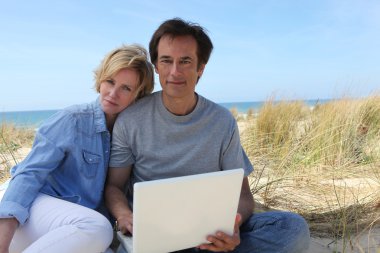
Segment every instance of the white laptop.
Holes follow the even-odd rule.
[[[232,235],[237,211],[244,171],[243,169],[230,170],[159,180],[135,183],[134,187],[133,238],[125,236],[118,232],[118,237],[126,250],[130,253],[165,253],[198,246],[203,243],[208,243],[206,237],[213,234],[217,231],[222,231]]]

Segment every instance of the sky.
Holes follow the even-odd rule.
[[[123,44],[137,43],[147,48],[152,34],[163,21],[176,17],[199,24],[206,29],[214,45],[214,50],[196,89],[198,93],[218,103],[229,102],[264,101],[273,97],[277,99],[321,99],[340,98],[346,96],[363,97],[380,93],[380,0],[320,0],[316,1],[300,0],[190,0],[186,1],[166,0],[90,0],[14,0],[10,1],[0,0],[0,111],[12,111],[60,109],[70,105],[93,101],[98,96],[94,89],[93,71],[108,52]],[[160,90],[160,85],[156,76],[155,90]]]

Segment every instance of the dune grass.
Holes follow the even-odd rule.
[[[251,178],[251,187],[256,199],[267,208],[296,211],[308,219],[313,235],[325,235],[338,239],[346,240],[345,244],[349,247],[352,234],[359,233],[374,221],[378,226],[380,214],[379,210],[380,204],[380,96],[375,95],[361,99],[344,98],[324,104],[320,104],[312,108],[300,101],[282,102],[267,101],[254,118],[245,122],[245,129],[241,136],[243,145],[250,159],[255,166],[255,170]]]
[[[343,98],[323,104],[318,104],[312,109],[301,101],[277,101],[270,99],[258,110],[249,110],[245,116],[240,115],[235,108],[231,111],[240,124],[244,124],[244,130],[241,134],[242,143],[255,169],[250,178],[252,192],[257,200],[266,209],[288,210],[298,212],[308,220],[312,234],[328,236],[336,240],[341,239],[344,243],[343,251],[355,244],[353,235],[362,233],[380,225],[380,96],[374,95],[361,99]],[[34,137],[34,129],[19,128],[11,124],[1,124],[0,129],[0,183],[9,177],[9,168],[19,161],[17,150],[21,147],[31,147]]]
[[[35,131],[31,128],[19,128],[13,124],[7,123],[1,123],[0,128],[0,183],[8,179],[9,177],[9,171],[12,166],[20,161],[20,158],[16,151],[22,147],[31,147],[34,137]]]

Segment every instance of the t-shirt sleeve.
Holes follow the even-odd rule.
[[[243,168],[244,170],[244,175],[247,176],[253,171],[253,167],[242,146],[240,141],[240,137],[238,128],[236,122],[234,122],[234,127],[232,131],[231,136],[224,151],[222,155],[222,169],[225,170],[237,168]]]

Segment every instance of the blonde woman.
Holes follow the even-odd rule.
[[[102,208],[103,189],[108,167],[112,129],[118,114],[136,100],[152,92],[154,83],[153,69],[147,58],[147,53],[145,49],[137,45],[130,45],[118,48],[109,53],[103,60],[95,73],[95,89],[100,94],[97,100],[92,103],[72,106],[57,113],[47,120],[38,130],[31,152],[21,163],[12,168],[12,178],[0,204],[0,253],[29,252],[82,253],[89,252],[93,253],[106,251],[112,240],[113,233],[111,225],[105,216],[96,211]]]

